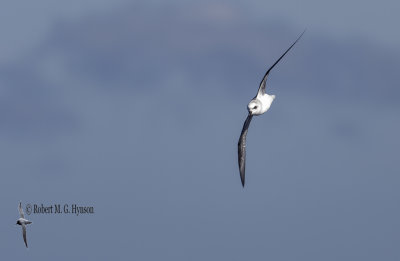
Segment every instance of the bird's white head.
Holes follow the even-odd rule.
[[[258,115],[262,114],[262,105],[260,101],[256,99],[254,99],[250,101],[247,107],[248,110],[251,115]]]

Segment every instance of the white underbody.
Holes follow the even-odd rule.
[[[249,103],[248,108],[252,115],[261,115],[268,111],[275,97],[275,95],[269,95],[265,93],[266,94],[259,94]],[[252,109],[250,108],[254,106],[254,104],[258,104],[257,109]],[[253,106],[250,105],[253,103]]]
[[[262,107],[262,109],[261,114],[265,113],[270,107],[275,97],[275,96],[270,95],[266,94],[262,94],[264,95],[260,95],[260,97],[256,97],[261,101]]]
[[[28,220],[23,218],[19,218],[18,220],[20,224],[31,224],[32,222]]]

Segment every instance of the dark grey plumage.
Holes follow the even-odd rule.
[[[22,229],[23,237],[26,247],[28,248],[27,240],[26,233],[26,228],[25,224],[20,225],[22,226]]]
[[[276,64],[278,64],[281,59],[288,53],[291,48],[295,45],[305,32],[305,29],[302,33],[296,40],[281,56],[267,71],[264,76],[261,82],[260,83],[259,90],[258,88],[258,93],[265,93],[266,83],[267,77],[272,69],[274,68]]]
[[[246,152],[246,139],[248,130],[251,120],[253,116],[249,113],[244,123],[238,144],[238,158],[240,174],[242,184],[243,188],[245,184],[245,172]]]

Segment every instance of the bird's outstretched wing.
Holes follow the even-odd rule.
[[[287,49],[273,65],[268,69],[263,78],[260,84],[258,91],[258,95],[260,94],[264,94],[265,92],[266,85],[266,81],[270,71],[274,68],[274,67],[289,51],[298,41],[301,38],[305,31],[302,32],[302,33],[291,46]]]
[[[28,249],[26,234],[26,228],[25,224],[20,225],[22,226],[22,228],[23,238],[26,246]]]
[[[24,218],[24,212],[23,211],[21,202],[19,202],[19,206],[18,210],[19,208],[20,217],[23,218]]]
[[[244,123],[243,127],[238,143],[238,159],[240,174],[242,184],[243,188],[245,184],[245,172],[246,152],[246,138],[248,130],[251,120],[253,116],[249,114],[246,119]]]

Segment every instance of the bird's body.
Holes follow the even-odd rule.
[[[252,113],[252,115],[258,116],[263,114],[267,111],[268,111],[272,103],[275,98],[275,95],[270,95],[266,93],[259,93],[253,100],[252,99],[248,105],[248,111]],[[254,108],[255,106],[255,110]]]
[[[32,222],[28,220],[23,218],[19,218],[17,221],[18,226],[19,225],[22,225],[31,224]]]
[[[26,233],[26,225],[31,224],[32,222],[24,218],[24,215],[21,203],[20,201],[18,209],[20,214],[20,218],[17,220],[16,224],[21,226],[22,227],[22,231],[24,242],[27,248],[28,248]]]
[[[239,168],[242,185],[244,188],[245,182],[245,173],[246,151],[246,139],[248,130],[252,117],[261,115],[268,111],[271,105],[275,98],[275,95],[270,95],[266,93],[266,81],[269,74],[272,69],[298,41],[304,33],[304,31],[297,39],[280,57],[267,71],[264,76],[260,84],[256,97],[252,99],[249,103],[247,107],[248,111],[248,115],[242,129],[238,144],[238,156]]]

